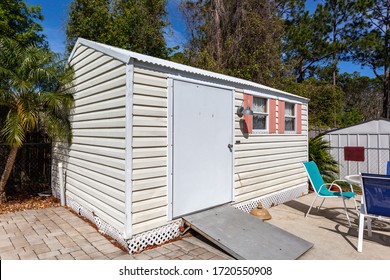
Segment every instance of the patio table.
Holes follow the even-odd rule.
[[[345,180],[350,183],[358,186],[361,187],[361,175],[355,174],[351,175],[348,175],[344,177]],[[361,203],[360,212],[364,211],[364,197],[362,194],[361,199]]]
[[[353,174],[355,175],[348,175],[344,177],[346,181],[347,181],[352,184],[354,184],[360,187],[361,187],[361,175]],[[365,221],[365,223],[364,227],[367,227],[368,229],[368,234],[371,238],[372,234],[371,227],[371,218],[369,217],[367,217],[367,221]],[[361,199],[360,211],[359,216],[360,214],[360,213],[365,214],[364,197],[363,193],[361,196]]]
[[[358,186],[360,186],[361,182],[361,176],[356,174],[352,175],[348,175],[344,177],[346,181],[350,182],[348,183],[354,184]]]

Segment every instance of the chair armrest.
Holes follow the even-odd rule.
[[[335,182],[342,182],[346,183],[350,186],[351,192],[354,192],[353,188],[351,183],[345,180],[339,179],[332,182],[333,185]],[[335,185],[337,185],[339,187],[336,183]]]
[[[335,182],[334,180],[330,185],[329,183],[330,187],[328,189],[329,191],[334,192],[338,192],[342,193],[343,192],[342,188],[337,184],[333,182]],[[338,191],[333,191],[330,189],[334,186],[336,187],[340,190]]]
[[[332,183],[323,183],[325,184],[321,185],[321,187],[320,187],[318,192],[320,193],[322,188],[324,187],[328,189],[330,192],[330,188],[333,186],[334,186],[338,187],[341,193],[343,192],[340,186],[336,184]],[[330,187],[327,187],[328,186]]]

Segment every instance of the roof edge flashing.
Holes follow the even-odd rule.
[[[128,64],[129,63],[131,59],[131,55],[124,52],[121,52],[117,51],[117,48],[107,45],[99,43],[82,38],[78,38],[72,51],[68,59],[68,63],[70,62],[79,46],[82,45],[86,46],[101,52],[112,57],[121,61],[126,64]]]
[[[338,128],[327,131],[325,134],[329,135],[340,134],[345,134],[343,133],[339,133],[342,132],[344,130],[357,128],[358,127],[362,125],[366,125],[370,123],[375,123],[376,133],[382,133],[381,131],[383,130],[385,125],[388,123],[390,123],[390,120],[389,119],[381,118],[378,118],[369,120],[356,124],[355,124],[341,128]]]

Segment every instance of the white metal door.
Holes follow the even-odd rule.
[[[172,216],[176,217],[232,201],[233,185],[233,154],[231,145],[233,144],[233,91],[231,90],[181,81],[173,81],[173,141],[172,156],[173,160],[172,177]]]

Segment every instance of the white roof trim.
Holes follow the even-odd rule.
[[[336,135],[341,134],[339,135],[356,134],[366,135],[369,134],[390,134],[390,120],[382,118],[378,119],[375,119],[364,122],[346,127],[337,129],[331,130],[325,133],[325,135]]]
[[[287,95],[288,94],[277,92],[275,89],[274,91],[270,93],[266,93],[260,92],[253,90],[244,90],[244,94],[245,93],[258,97],[267,98],[277,99],[275,100],[280,100],[297,104],[303,104],[305,103],[300,96],[295,95],[291,94]]]
[[[79,45],[84,45],[90,47],[106,54],[126,63],[132,58],[139,61],[172,69],[178,70],[184,72],[203,76],[220,80],[222,80],[237,84],[243,85],[271,92],[293,97],[301,100],[308,101],[309,99],[303,97],[279,90],[263,85],[242,79],[237,78],[213,72],[189,66],[141,54],[119,48],[99,43],[81,38],[79,38],[76,43],[71,53],[68,61],[70,62],[75,52]]]

